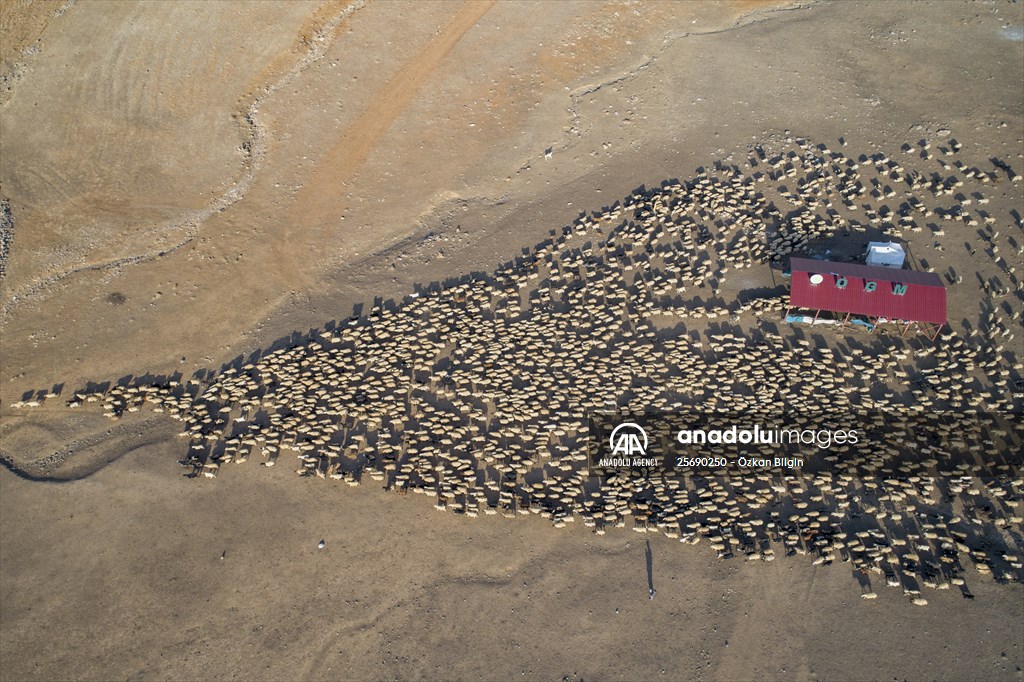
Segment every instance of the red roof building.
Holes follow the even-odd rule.
[[[794,308],[816,311],[815,320],[822,311],[845,314],[844,323],[853,315],[864,316],[874,325],[881,321],[904,323],[903,335],[916,323],[934,339],[947,321],[946,310],[946,290],[939,276],[935,273],[799,258],[791,258],[791,273],[790,310]]]

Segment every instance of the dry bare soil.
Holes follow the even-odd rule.
[[[955,590],[936,592],[918,609],[893,589],[865,602],[848,566],[782,558],[772,563],[719,561],[709,549],[651,537],[657,598],[648,601],[643,541],[623,529],[598,537],[577,524],[558,530],[537,519],[469,518],[436,512],[419,496],[399,497],[370,486],[323,485],[280,468],[236,467],[213,482],[181,476],[185,446],[173,422],[145,413],[111,424],[95,413],[70,413],[55,399],[34,410],[12,410],[25,392],[58,387],[62,397],[91,381],[211,370],[297,331],[318,327],[378,298],[399,298],[419,285],[496,267],[587,211],[724,159],[741,164],[754,144],[791,135],[874,153],[949,131],[979,167],[995,156],[1024,171],[1023,9],[1018,2],[738,2],[97,2],[1,0],[0,10],[0,445],[8,468],[0,469],[0,675],[6,680],[239,677],[253,679],[1024,679],[1024,589],[972,575],[973,602]],[[978,323],[980,291],[962,249],[930,258],[967,274],[950,292],[950,320]],[[1019,184],[1000,189],[1000,228],[1020,238],[1021,193]],[[966,226],[949,243],[978,239]],[[41,471],[43,482],[15,474]]]

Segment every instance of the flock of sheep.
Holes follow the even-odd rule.
[[[864,576],[865,598],[872,598],[871,576],[904,590],[914,604],[925,604],[921,589],[958,587],[970,599],[965,580],[970,565],[1000,581],[1022,581],[1022,477],[1017,456],[1021,445],[1022,366],[1013,343],[1024,295],[1017,271],[1000,253],[1021,253],[1021,225],[989,214],[980,189],[998,185],[1016,191],[1020,177],[1003,163],[983,171],[960,161],[956,142],[906,145],[900,162],[878,153],[855,160],[824,146],[786,138],[771,152],[756,146],[744,163],[701,170],[693,179],[635,191],[622,203],[584,217],[495,272],[420,291],[399,302],[381,302],[359,317],[332,324],[306,341],[241,360],[204,379],[140,381],[75,394],[71,408],[99,402],[111,418],[142,410],[160,411],[183,422],[190,475],[214,478],[252,458],[267,466],[290,462],[299,475],[357,485],[371,481],[392,491],[429,496],[436,508],[462,514],[540,515],[559,527],[577,521],[599,533],[624,525],[694,544],[705,540],[720,556],[772,561],[778,552],[809,555],[816,564],[848,562]],[[663,472],[594,476],[588,468],[588,414],[600,412],[732,412],[755,418],[820,410],[862,414],[883,434],[886,419],[968,411],[1005,416],[999,425],[972,437],[940,421],[921,443],[887,441],[867,454],[836,447],[832,466],[811,475],[696,477]],[[825,248],[884,235],[916,244],[923,268],[936,269],[953,246],[945,231],[971,240],[956,262],[978,271],[980,314],[934,343],[890,333],[791,327],[780,320],[786,299],[784,287],[765,284],[791,252],[825,254]],[[936,473],[936,456],[958,439],[976,460]],[[963,287],[962,275],[950,267],[945,277]]]

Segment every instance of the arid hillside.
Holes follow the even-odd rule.
[[[0,0],[0,627],[0,677],[7,679],[295,679],[1023,679],[1021,481],[935,488],[900,480],[898,495],[854,481],[844,498],[793,486],[781,492],[655,488],[613,502],[584,477],[577,450],[523,463],[515,428],[535,435],[601,404],[717,407],[838,402],[847,407],[1019,410],[1024,190],[1024,7],[1014,2],[764,2],[295,0],[291,2]],[[785,325],[784,260],[792,253],[855,260],[870,238],[904,242],[913,268],[937,273],[948,286],[948,323],[938,341]],[[456,421],[432,421],[436,409],[499,426],[501,454],[461,451]],[[397,458],[367,459],[383,424],[395,428]],[[711,502],[739,515],[756,547],[730,535]],[[903,592],[874,561],[883,553],[898,571]],[[420,426],[427,455],[401,440]],[[457,490],[442,480],[451,466],[466,479]],[[797,377],[813,360],[824,368],[812,377]]]

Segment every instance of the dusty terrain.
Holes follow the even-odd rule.
[[[4,2],[0,15],[0,195],[11,214],[0,223],[0,448],[14,469],[68,482],[37,482],[0,470],[0,669],[8,679],[247,676],[256,678],[681,679],[1022,678],[1024,591],[972,574],[970,603],[955,590],[930,593],[928,608],[914,608],[895,590],[865,603],[847,565],[813,566],[800,556],[764,562],[719,561],[710,550],[651,536],[657,599],[647,601],[643,539],[622,529],[597,537],[578,525],[558,530],[538,519],[466,518],[437,512],[423,499],[299,478],[287,470],[237,466],[214,482],[181,477],[186,446],[172,421],[145,412],[112,424],[96,412],[69,412],[62,402],[86,382],[213,369],[297,331],[319,327],[379,298],[400,298],[418,285],[496,267],[580,215],[720,160],[743,164],[753,147],[795,136],[871,154],[952,132],[967,163],[991,169],[995,157],[1022,173],[1022,9],[1018,3],[726,3],[198,3]],[[925,235],[910,238],[915,255],[965,275],[950,291],[951,328],[980,327],[987,312],[977,283],[1000,273],[990,262],[968,258],[962,243],[978,241],[976,227],[948,227],[941,253]],[[1005,182],[989,190],[999,230],[1020,242],[1021,185]],[[57,385],[63,395],[34,410],[11,409],[27,392]],[[1004,297],[1018,334],[1006,346],[1019,353],[1020,298]],[[1019,268],[1020,255],[1004,249],[1002,257]],[[772,285],[766,267],[754,285]]]

